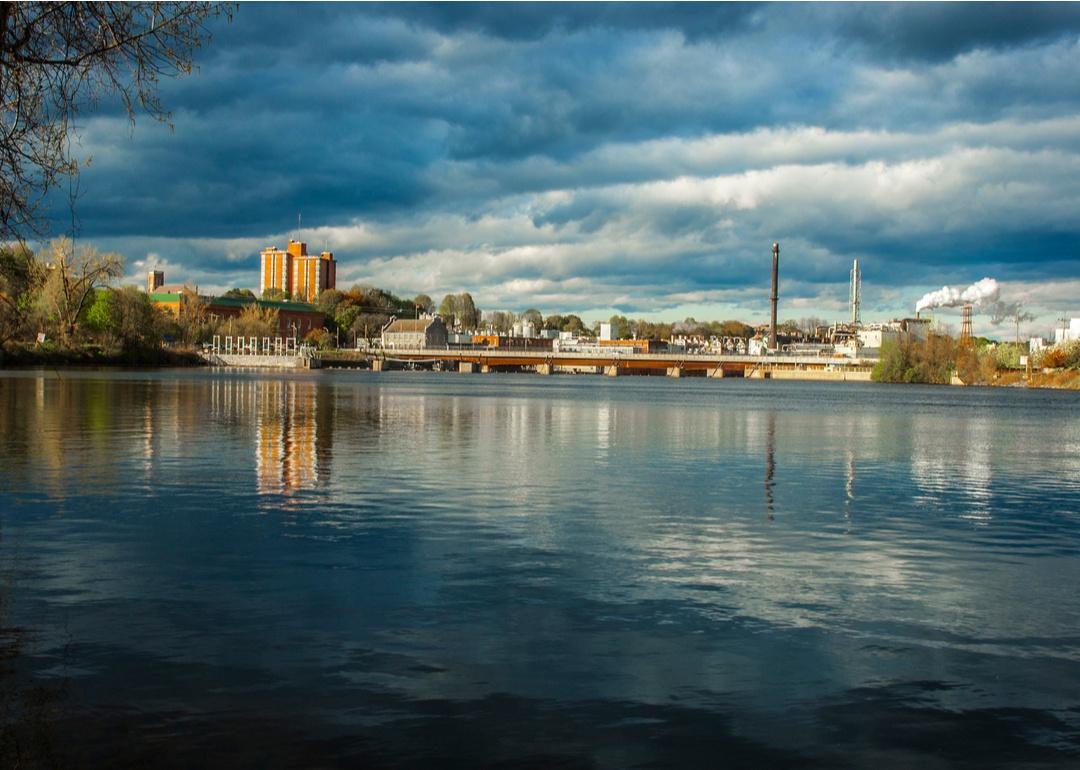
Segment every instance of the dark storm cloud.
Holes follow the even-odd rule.
[[[554,32],[569,32],[599,28],[624,31],[666,29],[678,29],[688,37],[715,36],[746,28],[760,4],[750,3],[700,4],[696,3],[514,3],[512,11],[495,4],[471,3],[421,3],[404,6],[395,4],[376,4],[377,12],[392,15],[401,14],[418,24],[431,27],[447,33],[474,31],[511,40],[536,40]]]
[[[815,9],[814,14],[834,22],[837,35],[865,45],[867,56],[889,59],[942,62],[974,49],[1004,49],[1073,36],[1080,32],[1080,7],[1072,3],[1000,3],[982,4],[960,3],[875,3],[849,6],[839,9]]]
[[[134,131],[108,105],[84,122],[83,144],[95,160],[83,179],[79,213],[84,238],[121,244],[136,255],[222,286],[252,284],[258,248],[290,236],[302,211],[306,239],[337,251],[340,282],[369,281],[403,293],[471,290],[481,301],[527,305],[544,296],[547,310],[614,307],[662,310],[759,294],[770,241],[782,239],[792,301],[840,301],[852,256],[916,294],[936,284],[979,278],[987,265],[1003,280],[1079,282],[1080,124],[1080,12],[1072,5],[499,4],[243,4],[200,56],[195,76],[163,84],[163,100],[173,111],[173,131],[141,121]]]

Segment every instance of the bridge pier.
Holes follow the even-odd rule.
[[[552,374],[553,368],[552,364],[548,363],[540,363],[542,364],[537,364],[536,369],[537,374],[548,376]]]
[[[480,373],[487,374],[491,373],[491,369],[490,365],[485,363],[486,364],[481,364],[480,369]]]
[[[610,377],[616,377],[620,374],[618,364],[613,364],[611,365],[605,365],[603,368],[603,375]]]
[[[678,366],[666,368],[666,376],[674,378],[681,378],[683,375],[683,368]]]
[[[472,374],[475,370],[475,366],[472,362],[460,361],[458,369],[459,373],[468,374]]]
[[[706,378],[724,378],[725,374],[722,367],[716,367],[716,368],[706,370]]]
[[[385,363],[383,359],[377,358],[373,358],[371,361],[371,368],[373,372],[382,372],[384,369]]]

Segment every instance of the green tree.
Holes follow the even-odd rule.
[[[290,301],[290,294],[281,288],[272,287],[264,290],[261,299],[268,301]]]
[[[111,347],[115,346],[127,351],[150,348],[160,344],[164,321],[162,314],[152,302],[149,295],[137,287],[129,286],[120,289],[104,288],[95,291],[82,320],[86,328],[94,333],[100,341]]]
[[[562,330],[565,323],[564,316],[557,314],[551,314],[544,318],[543,324],[542,328],[547,329]]]
[[[348,331],[352,329],[354,323],[361,313],[361,308],[355,305],[342,303],[339,307],[334,319],[337,328]]]
[[[464,292],[457,294],[449,294],[445,296],[440,304],[438,313],[448,324],[457,328],[470,329],[477,329],[480,325],[480,312],[469,292]]]
[[[77,117],[88,108],[103,101],[119,101],[133,122],[139,107],[160,121],[169,118],[158,98],[159,78],[191,73],[193,52],[210,36],[204,22],[221,11],[216,5],[193,2],[86,3],[82,2],[6,2],[0,5],[0,89],[4,106],[0,136],[0,240],[17,239],[29,233],[43,234],[48,224],[40,213],[47,197],[65,177],[77,175],[80,163],[72,151],[80,144],[71,141]]]
[[[623,339],[629,339],[631,335],[630,323],[626,317],[622,315],[615,314],[610,317],[609,322],[611,326],[611,333],[612,339],[618,340]]]
[[[124,351],[149,348],[160,345],[161,337],[162,319],[159,312],[146,293],[133,285],[119,289],[108,290],[109,302],[110,330]]]
[[[571,314],[564,317],[564,322],[561,330],[564,331],[576,334],[580,334],[586,332],[587,328],[585,324],[579,316]]]
[[[543,317],[539,310],[533,308],[529,308],[520,314],[520,320],[532,323],[534,328],[538,329],[542,328],[543,321]]]
[[[251,290],[246,288],[232,288],[224,293],[223,297],[256,299],[255,293]]]
[[[38,291],[42,272],[32,251],[23,244],[0,244],[0,347],[11,340],[29,335],[31,323],[34,317]]]
[[[899,342],[888,340],[883,343],[878,361],[873,368],[871,376],[874,381],[886,382],[926,383],[947,384],[957,366],[958,350],[954,341],[949,337],[942,335],[932,335],[924,342]],[[970,377],[971,367],[977,366],[964,357],[962,364]]]

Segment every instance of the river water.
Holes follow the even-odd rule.
[[[58,766],[397,767],[1065,767],[1080,763],[1080,394],[1042,391],[726,380],[322,371],[305,373],[20,371],[0,374],[0,760]]]

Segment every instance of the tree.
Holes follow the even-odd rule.
[[[1,244],[0,249],[0,346],[13,339],[26,333],[28,324],[33,316],[37,290],[41,272],[32,251],[23,244]]]
[[[888,340],[883,343],[878,362],[873,368],[871,376],[874,381],[887,382],[928,383],[947,384],[957,363],[958,353],[955,342],[948,336],[933,334],[924,342],[899,342]],[[959,355],[963,367],[970,369],[978,365]]]
[[[562,331],[578,334],[587,331],[585,324],[579,316],[572,314],[566,316],[562,327]]]
[[[338,307],[337,313],[333,317],[334,322],[338,328],[348,331],[352,329],[354,323],[361,313],[361,307],[351,304],[341,303]]]
[[[264,290],[261,299],[269,301],[288,301],[290,297],[289,293],[280,288],[272,287]]]
[[[382,330],[390,320],[389,315],[378,313],[359,313],[355,319],[351,327],[351,331],[355,333],[358,338],[364,339],[370,342],[375,339],[380,338]]]
[[[151,301],[148,295],[133,285],[119,289],[107,289],[109,316],[109,330],[124,351],[128,351],[136,349],[152,347],[160,344],[161,321],[158,310]]]
[[[413,304],[418,308],[421,313],[429,314],[434,313],[435,305],[431,297],[425,294],[418,294],[413,300]]]
[[[449,325],[459,328],[476,329],[480,324],[480,312],[476,306],[470,293],[463,292],[459,294],[449,294],[444,297],[439,307],[438,314],[446,320]]]
[[[564,316],[556,314],[551,314],[546,317],[543,322],[542,328],[547,329],[562,330],[565,322]]]
[[[177,319],[177,326],[181,340],[186,345],[193,345],[208,338],[212,333],[212,324],[209,317],[209,300],[199,296],[197,292],[186,286],[181,290],[179,309]]]
[[[526,310],[519,316],[520,320],[532,323],[535,329],[541,329],[543,322],[543,317],[539,310],[532,308]]]
[[[609,321],[611,328],[611,338],[615,340],[629,339],[631,334],[629,320],[624,316],[616,314],[610,317]]]
[[[754,331],[753,327],[739,321],[732,320],[728,320],[721,323],[718,328],[719,335],[727,337],[737,337],[745,339],[749,339],[753,337]]]
[[[224,297],[256,299],[255,295],[250,289],[242,288],[232,288],[224,293]]]
[[[507,334],[511,331],[516,319],[513,313],[505,311],[491,311],[487,317],[487,322],[495,334]]]
[[[106,288],[95,290],[80,321],[82,325],[96,333],[99,339],[110,347],[117,346],[126,351],[149,348],[160,344],[164,320],[159,310],[152,302],[149,295],[136,287],[129,286],[119,289]]]
[[[238,317],[230,318],[219,326],[219,333],[223,336],[229,336],[254,337],[259,338],[276,336],[279,332],[279,314],[277,310],[272,308],[264,308],[253,302],[242,309]]]
[[[342,292],[335,289],[327,289],[320,292],[316,302],[316,306],[320,312],[324,313],[327,317],[332,318],[337,310],[338,306],[343,300],[345,295]]]
[[[74,338],[78,320],[88,300],[92,299],[94,290],[119,277],[123,271],[123,258],[113,253],[101,254],[91,247],[85,246],[77,250],[68,238],[60,238],[50,244],[50,262],[44,266],[45,274],[43,290],[43,301],[48,314],[56,324],[61,343],[70,346]]]
[[[0,153],[0,239],[18,239],[29,233],[41,235],[47,230],[42,208],[50,191],[78,173],[79,163],[71,150],[76,119],[84,110],[107,98],[116,98],[123,105],[132,123],[139,107],[159,121],[169,118],[157,95],[159,78],[191,73],[193,54],[209,36],[205,20],[222,12],[219,6],[194,2],[131,3],[37,2],[6,2],[0,5],[0,90],[3,102]]]

